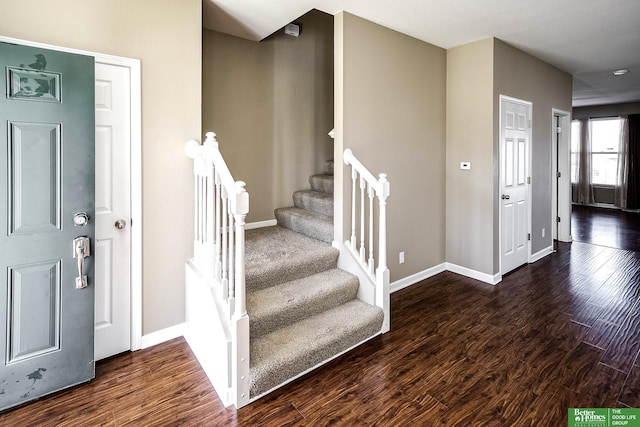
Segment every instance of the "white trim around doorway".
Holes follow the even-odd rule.
[[[140,60],[69,48],[7,37],[0,35],[0,42],[4,42],[70,53],[91,56],[95,57],[95,62],[109,65],[125,67],[130,69],[131,99],[131,148],[131,185],[131,289],[131,351],[142,349],[142,196],[142,174],[141,91],[141,69]]]
[[[551,215],[552,221],[552,236],[559,241],[564,242],[572,242],[571,229],[571,176],[570,149],[571,115],[569,112],[554,108],[552,110],[552,133],[551,137],[552,145],[552,211]],[[558,141],[557,134],[557,124],[556,119],[560,119],[561,125],[560,141]],[[561,176],[559,182],[555,175],[559,172]],[[561,217],[561,222],[557,222],[557,217]]]
[[[503,190],[502,185],[502,143],[503,131],[502,112],[504,102],[510,102],[516,104],[522,105],[528,108],[528,129],[527,168],[527,177],[528,183],[526,189],[527,216],[526,223],[527,233],[531,234],[532,226],[532,192],[530,182],[532,174],[532,156],[533,134],[533,102],[501,94],[498,96],[499,112],[499,117],[498,122],[499,126],[498,135],[498,190],[501,194]],[[499,250],[499,275],[500,279],[505,272],[503,265],[503,250],[502,246],[503,236],[503,230],[502,205],[498,201],[498,230],[499,240],[498,244]],[[530,239],[527,243],[527,263],[531,263],[533,258],[531,242]]]

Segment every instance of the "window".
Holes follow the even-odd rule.
[[[596,185],[614,186],[617,185],[617,177],[621,122],[620,118],[608,118],[604,119],[592,119],[587,122],[590,129],[590,154],[589,152],[591,167],[591,184]],[[580,145],[581,125],[579,121],[575,120],[572,122],[571,135],[571,182],[575,184],[579,181],[579,177]]]
[[[571,145],[570,150],[571,172],[571,184],[577,184],[579,179],[578,174],[579,168],[578,168],[580,152],[580,122],[577,120],[573,120],[571,124]]]
[[[617,175],[620,134],[620,119],[617,118],[613,119],[606,119],[590,120],[591,129],[592,183],[595,184],[615,186],[617,181]]]

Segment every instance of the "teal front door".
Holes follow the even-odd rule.
[[[0,193],[0,411],[94,378],[94,298],[92,257],[94,236],[94,59],[90,57],[0,42]]]

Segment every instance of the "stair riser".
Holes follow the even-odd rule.
[[[334,177],[331,175],[314,175],[309,178],[310,185],[312,190],[325,192],[328,193],[334,193]]]
[[[294,206],[303,209],[318,213],[326,216],[333,217],[333,206],[334,208],[333,198],[329,198],[315,197],[313,193],[307,192],[295,192],[293,195]]]
[[[248,273],[245,280],[247,291],[251,291],[263,289],[268,287],[305,277],[309,275],[314,274],[331,269],[336,267],[337,263],[337,254],[334,256],[324,256],[315,260],[312,264],[296,265],[285,265],[280,268],[276,268],[262,271],[258,278]]]
[[[359,283],[357,277],[343,275],[339,277],[333,277],[328,273],[317,275],[320,283],[310,283],[304,279],[292,282],[300,287],[305,286],[313,286],[316,292],[310,295],[305,294],[305,289],[301,289],[296,293],[293,286],[286,290],[285,301],[273,307],[266,314],[261,306],[260,315],[250,309],[254,306],[263,302],[269,298],[259,293],[248,295],[247,307],[250,318],[250,330],[252,339],[290,325],[301,320],[347,302],[356,298]],[[263,301],[255,301],[261,297]],[[331,279],[333,283],[328,283]]]
[[[365,304],[358,300],[354,300],[345,304],[252,341],[250,357],[251,364],[250,377],[250,396],[254,397],[266,392],[288,380],[318,365],[379,333],[383,321],[384,315],[381,309],[369,306],[365,308]]]
[[[327,243],[331,243],[333,240],[333,229],[332,218],[330,222],[317,220],[314,221],[302,218],[289,210],[285,209],[276,209],[275,214],[278,225]]]
[[[324,170],[325,174],[329,175],[333,175],[334,173],[334,162],[333,160],[329,160],[325,162]]]

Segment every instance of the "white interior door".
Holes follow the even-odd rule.
[[[500,107],[501,127],[500,137],[501,171],[501,273],[504,274],[527,262],[529,249],[528,235],[529,195],[528,172],[531,119],[531,104],[501,97]]]
[[[95,136],[96,182],[96,219],[95,270],[96,278],[95,301],[95,359],[99,360],[131,349],[131,203],[130,184],[131,168],[130,147],[131,143],[130,68],[96,62],[95,78],[96,124]]]

